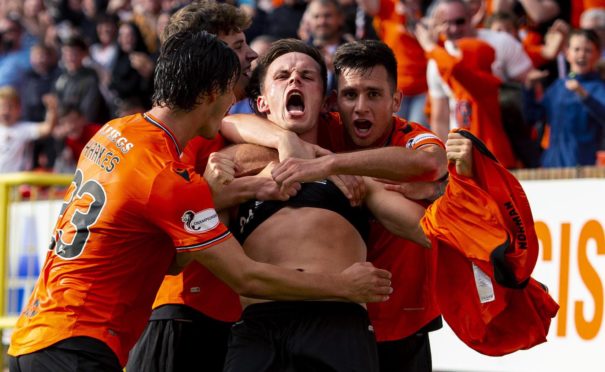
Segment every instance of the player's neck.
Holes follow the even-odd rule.
[[[197,122],[190,117],[190,113],[187,112],[171,110],[165,107],[154,106],[149,112],[149,113],[158,120],[172,132],[181,148],[184,148],[189,141],[196,136],[196,128],[190,124]]]

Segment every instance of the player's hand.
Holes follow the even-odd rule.
[[[328,176],[328,179],[332,181],[349,200],[352,206],[356,207],[362,204],[367,192],[366,184],[361,176],[343,175]]]
[[[225,185],[229,184],[233,179],[236,171],[236,167],[233,156],[222,153],[215,152],[210,154],[207,165],[205,169],[203,177],[208,183],[213,192],[215,192],[220,189]]]
[[[356,263],[344,270],[341,274],[345,284],[348,294],[344,297],[349,300],[357,303],[380,302],[388,300],[389,296],[393,290],[391,286],[391,273],[385,270],[376,268],[369,262]]]
[[[469,177],[473,177],[473,171],[472,167],[473,163],[472,154],[472,141],[458,133],[454,133],[450,132],[448,135],[448,139],[446,143],[446,151],[447,159],[451,162],[455,162],[456,170],[459,175]]]
[[[326,161],[328,157],[321,157],[314,159],[309,159],[289,158],[276,165],[272,172],[272,177],[276,182],[284,187],[288,187],[296,182],[304,182],[321,180],[326,178],[330,175],[328,166]]]
[[[324,149],[320,146],[309,143],[299,138],[298,135],[292,132],[286,132],[279,142],[277,150],[278,150],[280,161],[293,157],[296,158],[307,159],[311,159],[331,153],[329,150]]]
[[[271,171],[274,167],[276,163],[271,161],[257,176],[261,181],[257,188],[255,196],[256,200],[280,200],[284,201],[297,194],[301,187],[300,183],[296,182],[288,187],[282,189],[273,179],[271,175]]]
[[[428,182],[398,182],[386,179],[374,179],[375,181],[383,183],[386,190],[397,192],[409,199],[418,201],[427,200],[434,201],[438,196],[438,190],[440,186],[440,182],[436,181]]]

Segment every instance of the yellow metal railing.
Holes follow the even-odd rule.
[[[18,316],[7,316],[7,303],[6,303],[8,284],[8,271],[10,224],[10,219],[9,212],[11,203],[21,200],[27,200],[40,194],[40,190],[44,190],[44,196],[47,200],[62,199],[62,191],[57,191],[58,186],[62,189],[71,183],[73,175],[31,172],[0,174],[0,339],[4,328],[12,328],[16,322]],[[18,190],[25,185],[31,188],[27,192],[30,196],[22,196],[22,190]],[[0,366],[4,355],[0,353]]]

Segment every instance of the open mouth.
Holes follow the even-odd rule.
[[[298,116],[303,115],[305,110],[304,97],[300,92],[296,91],[291,91],[288,95],[286,103],[286,109],[289,114],[294,116]]]
[[[353,121],[353,122],[355,129],[358,135],[363,136],[368,134],[371,129],[373,123],[368,120],[364,119],[357,119]]]

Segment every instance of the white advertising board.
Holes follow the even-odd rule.
[[[605,180],[601,179],[574,180],[526,181],[522,183],[530,202],[541,247],[540,255],[533,277],[548,286],[551,296],[560,304],[560,310],[552,322],[547,342],[528,350],[521,351],[502,357],[488,357],[473,351],[458,339],[448,327],[431,334],[431,340],[434,369],[442,371],[563,372],[588,372],[605,371],[605,353],[604,298],[603,283],[605,279]]]

